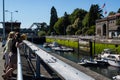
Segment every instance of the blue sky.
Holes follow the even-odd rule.
[[[88,11],[89,11],[91,4],[98,4],[101,8],[104,3],[106,4],[106,5],[104,9],[105,12],[106,10],[108,14],[110,11],[114,11],[117,12],[117,11],[120,7],[120,0],[5,0],[5,10],[7,10],[11,12],[13,12],[13,21],[14,21],[18,20],[17,21],[21,22],[21,27],[24,28],[28,28],[33,24],[31,23],[38,22],[46,22],[49,26],[50,16],[50,10],[53,5],[55,7],[57,11],[58,17],[60,17],[64,15],[64,12],[68,12],[66,13],[70,14],[75,10],[73,9],[80,8],[84,9]],[[0,23],[3,19],[2,18],[3,13],[2,15],[2,1],[4,0],[0,0]],[[11,19],[11,17],[10,13],[6,12],[5,11],[5,16],[6,16],[5,20],[8,21],[12,20]],[[17,9],[18,13],[14,12],[15,11],[16,11]]]

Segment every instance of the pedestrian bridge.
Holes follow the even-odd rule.
[[[29,80],[34,80],[38,79],[37,80],[41,79],[46,78],[45,80],[75,80],[109,80],[109,79],[101,75],[90,70],[83,67],[82,66],[75,63],[66,59],[55,54],[51,52],[45,51],[44,49],[40,48],[36,45],[30,42],[25,40],[18,50],[18,66],[16,74],[17,74],[17,80],[28,80],[29,77]],[[44,73],[43,70],[47,70],[44,72],[48,71],[47,72],[46,74],[42,74]]]

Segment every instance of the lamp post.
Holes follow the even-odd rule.
[[[5,1],[3,0],[3,44],[5,41]]]
[[[13,13],[16,12],[17,13],[19,11],[14,11],[12,12],[7,10],[4,12],[9,12],[11,15],[11,21],[10,19],[11,25],[11,32],[13,29],[12,25],[13,19]]]
[[[95,49],[96,39],[96,28],[94,26],[94,56],[96,56],[96,50],[95,52],[96,47]]]

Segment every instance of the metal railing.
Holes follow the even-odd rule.
[[[22,69],[21,57],[20,56],[19,48],[17,48],[17,80],[23,80]]]
[[[28,41],[24,41],[24,45],[25,44],[27,48],[24,49],[27,51],[25,51],[29,58],[30,60],[31,58],[31,52],[34,51],[34,52],[36,55],[36,71],[35,76],[36,78],[40,78],[41,76],[40,68],[41,62],[41,60],[51,68],[58,74],[61,79],[66,80],[87,80],[85,79],[90,80],[95,80],[95,79],[78,70],[64,62],[54,56],[53,56],[50,54],[49,54],[45,51],[41,49],[32,43]],[[29,50],[33,50],[32,51],[31,51]]]

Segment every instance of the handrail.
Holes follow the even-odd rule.
[[[17,80],[23,80],[22,69],[21,60],[20,55],[19,48],[17,48]]]
[[[37,56],[36,65],[36,77],[38,78],[40,76],[40,72],[37,71],[40,71],[40,67],[39,69],[40,65],[40,59],[45,63],[51,67],[59,76],[60,77],[63,79],[68,80],[87,80],[85,79],[90,80],[95,80],[95,79],[88,75],[82,72],[68,64],[59,59],[54,56],[50,54],[49,54],[45,51],[40,48],[39,48],[35,45],[28,41],[23,41],[26,45],[27,46],[33,51],[34,51]],[[27,54],[30,55],[29,53],[30,53],[29,49],[28,48],[28,53]]]

